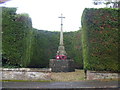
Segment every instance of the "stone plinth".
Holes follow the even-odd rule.
[[[52,72],[70,72],[75,71],[74,64],[74,60],[70,59],[60,60],[54,59],[50,59],[49,66],[52,70]]]

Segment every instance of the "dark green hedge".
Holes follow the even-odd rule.
[[[119,26],[118,19],[118,13],[120,13],[120,10],[116,9],[104,9],[106,8],[98,9],[92,9],[94,8],[88,9],[86,8],[83,13],[82,18],[82,37],[83,54],[84,62],[84,68],[88,70],[98,70],[115,71],[119,71],[120,64],[117,63],[119,62],[118,59],[118,26]]]
[[[2,33],[3,31],[2,36],[2,58],[3,66],[7,65],[21,67],[25,67],[29,64],[31,55],[32,53],[31,49],[32,41],[32,25],[31,20],[27,14],[16,14],[16,8],[12,8],[2,7]]]
[[[58,37],[59,37],[57,32],[53,32],[41,30],[33,29],[34,32],[33,33],[34,42],[32,46],[34,47],[32,47],[33,49],[33,56],[32,54],[31,58],[32,56],[31,61],[28,67],[37,67],[35,68],[40,67],[48,67],[49,65],[49,60],[52,58],[56,58],[54,57],[55,55],[57,50],[58,42]]]
[[[71,32],[65,32],[64,35],[64,40],[65,48],[67,52],[69,57],[73,59],[74,59],[75,63],[77,69],[77,66],[79,68],[83,68],[83,64],[82,51],[81,37],[81,30],[77,30],[79,31]]]

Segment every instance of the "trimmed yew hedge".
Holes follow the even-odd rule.
[[[32,25],[31,18],[26,14],[16,14],[16,8],[12,8],[2,7],[2,33],[3,31],[2,36],[2,60],[3,66],[11,66],[16,67],[14,66],[21,67],[26,67],[30,62],[30,60],[32,52],[31,49],[32,51],[32,34],[33,36],[32,31],[33,33],[32,29]]]
[[[118,22],[118,13],[120,13],[120,10],[118,9],[105,9],[107,8],[95,9],[91,8],[91,9],[86,8],[83,13],[81,23],[82,21],[82,39],[83,53],[84,65],[84,69],[88,70],[105,71],[120,71],[119,66],[120,68],[120,64],[118,64],[118,44],[119,40],[118,31],[118,26],[120,26]]]

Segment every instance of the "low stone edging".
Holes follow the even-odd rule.
[[[52,79],[51,74],[51,69],[47,68],[49,69],[45,68],[41,69],[31,68],[10,68],[12,69],[6,68],[0,68],[0,80],[34,80],[32,81],[39,80],[50,80]],[[86,78],[87,80],[91,80],[106,79],[120,79],[120,73],[107,72],[99,71],[100,72],[96,71],[89,71],[89,69],[86,73]]]
[[[6,68],[0,68],[0,75],[3,77],[0,79],[5,80],[51,80],[51,70],[49,69],[45,69],[47,68],[43,69],[39,69],[27,68],[10,68],[12,69]]]
[[[105,71],[107,72],[101,71],[97,72],[99,71],[87,71],[86,74],[87,80],[92,80],[105,79],[120,79],[119,74],[120,76],[120,73],[109,72]]]

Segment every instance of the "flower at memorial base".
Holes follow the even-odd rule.
[[[56,59],[59,59],[59,56],[56,56]]]

